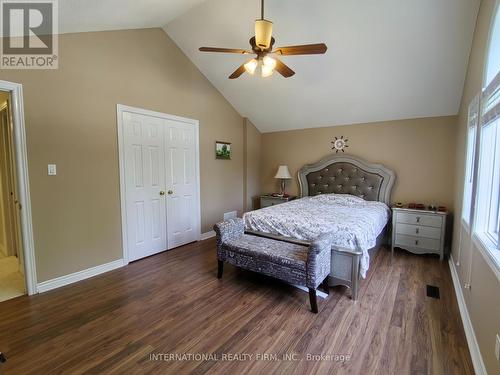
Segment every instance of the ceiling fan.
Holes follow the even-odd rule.
[[[268,77],[272,75],[274,70],[278,71],[283,77],[287,78],[293,76],[295,72],[275,56],[323,54],[327,51],[327,46],[323,43],[282,47],[273,48],[275,40],[272,36],[273,23],[271,21],[264,19],[264,0],[261,0],[261,18],[255,21],[255,36],[250,39],[251,50],[210,47],[200,47],[198,51],[205,52],[212,52],[241,54],[245,55],[250,54],[256,54],[256,57],[249,60],[236,69],[228,78],[233,79],[240,77],[245,71],[253,75],[260,65],[261,77]]]

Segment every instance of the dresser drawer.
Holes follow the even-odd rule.
[[[441,228],[435,227],[415,225],[409,224],[397,223],[396,228],[396,234],[410,235],[411,236],[429,238],[441,240]]]
[[[280,204],[285,203],[286,203],[295,199],[296,199],[296,196],[281,197],[265,196],[261,196],[260,199],[260,208],[263,208]]]
[[[261,206],[261,208],[267,207],[275,205],[282,203],[284,203],[284,201],[276,199],[268,198],[261,198],[260,204]]]
[[[395,242],[394,246],[408,247],[421,249],[435,251],[440,251],[440,239],[435,239],[419,237],[399,234],[396,234],[395,238]]]
[[[395,216],[395,220],[397,223],[410,224],[422,226],[427,226],[432,227],[441,228],[443,221],[443,217],[441,216],[424,214],[404,212],[397,212]]]

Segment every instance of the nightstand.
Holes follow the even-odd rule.
[[[263,195],[261,196],[260,197],[260,208],[263,208],[276,205],[278,204],[285,203],[292,200],[296,199],[296,196],[280,197],[273,196],[269,195]]]
[[[401,248],[416,254],[422,254],[431,253],[440,255],[440,260],[444,260],[444,251],[445,235],[447,212],[432,211],[393,207],[392,228],[392,235],[391,256],[395,247]]]

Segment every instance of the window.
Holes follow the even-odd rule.
[[[500,244],[499,234],[500,220],[500,122],[500,72],[497,75],[483,93],[483,105],[481,117],[481,137],[478,180],[477,193],[477,214],[476,231],[480,236],[494,247],[498,249]]]
[[[500,19],[498,5],[492,29],[490,33],[490,44],[487,59],[485,83],[484,86],[488,86],[500,70]]]
[[[490,253],[497,261],[497,265],[500,265],[500,237],[499,233],[500,227],[500,21],[499,8],[497,8],[491,32],[485,75],[485,87],[480,97],[479,137],[479,149],[476,193],[472,193],[476,197],[475,206],[471,209],[475,212],[474,229],[474,235],[478,237]],[[467,206],[464,198],[464,209]],[[467,182],[464,190],[468,189]],[[474,191],[474,182],[471,189]]]
[[[465,174],[462,216],[463,221],[468,225],[470,224],[472,209],[472,201],[474,182],[474,172],[476,156],[476,144],[479,114],[479,95],[477,95],[469,105],[468,118],[468,123],[466,159],[465,163],[466,167]]]

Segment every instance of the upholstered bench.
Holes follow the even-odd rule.
[[[217,237],[218,279],[222,277],[223,271],[223,262],[227,262],[235,266],[270,276],[298,286],[304,286],[308,288],[312,313],[318,313],[316,291],[318,287],[328,276],[330,272],[331,248],[331,234],[324,234],[319,237],[308,246],[291,243],[278,240],[251,235],[244,232],[244,220],[237,218],[216,224],[214,227]]]

